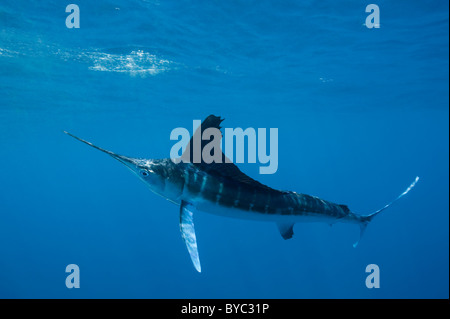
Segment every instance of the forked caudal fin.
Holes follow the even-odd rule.
[[[356,247],[361,239],[367,226],[372,219],[381,212],[388,208],[389,207],[398,200],[404,196],[415,186],[419,179],[418,175],[415,179],[409,186],[406,190],[395,199],[386,205],[382,208],[368,215],[364,216],[360,216],[360,225],[359,223],[360,229],[360,235],[359,239],[355,244],[354,242],[353,247]]]

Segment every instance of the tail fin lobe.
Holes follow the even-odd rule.
[[[416,184],[419,180],[419,179],[418,175],[415,179],[403,193],[380,209],[368,215],[358,217],[360,218],[360,236],[358,240],[358,241],[353,244],[353,247],[356,247],[361,239],[364,233],[367,226],[373,218],[383,211],[389,207],[398,200],[407,194]]]

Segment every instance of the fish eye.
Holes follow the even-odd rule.
[[[146,170],[142,170],[141,169],[140,174],[145,177],[149,175],[149,174]]]

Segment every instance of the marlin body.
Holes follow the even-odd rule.
[[[298,222],[325,222],[331,224],[338,222],[353,223],[360,226],[361,237],[366,227],[373,218],[411,190],[419,179],[418,177],[404,192],[393,201],[375,212],[368,215],[361,215],[353,213],[346,205],[337,204],[312,196],[289,191],[280,191],[264,185],[244,174],[222,154],[223,161],[219,163],[194,163],[192,156],[193,152],[185,152],[178,162],[171,159],[140,159],[119,155],[94,145],[69,133],[65,133],[95,148],[108,154],[125,165],[147,184],[153,192],[180,206],[180,229],[193,263],[197,271],[201,272],[201,268],[193,219],[194,212],[198,210],[221,216],[251,220],[267,221],[276,223],[281,235],[285,239],[293,238],[293,225]],[[220,124],[223,120],[211,114],[203,121],[201,126],[194,134],[201,134],[208,128],[216,128],[220,130]],[[193,151],[193,137],[187,147]]]

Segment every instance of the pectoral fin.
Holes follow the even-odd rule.
[[[183,239],[186,245],[192,261],[195,268],[198,272],[201,272],[201,268],[197,247],[197,245],[194,225],[193,218],[193,212],[196,208],[188,202],[182,201],[180,208],[180,228]]]
[[[294,234],[293,229],[294,223],[277,223],[278,228],[282,237],[286,240],[292,238],[293,234]]]

